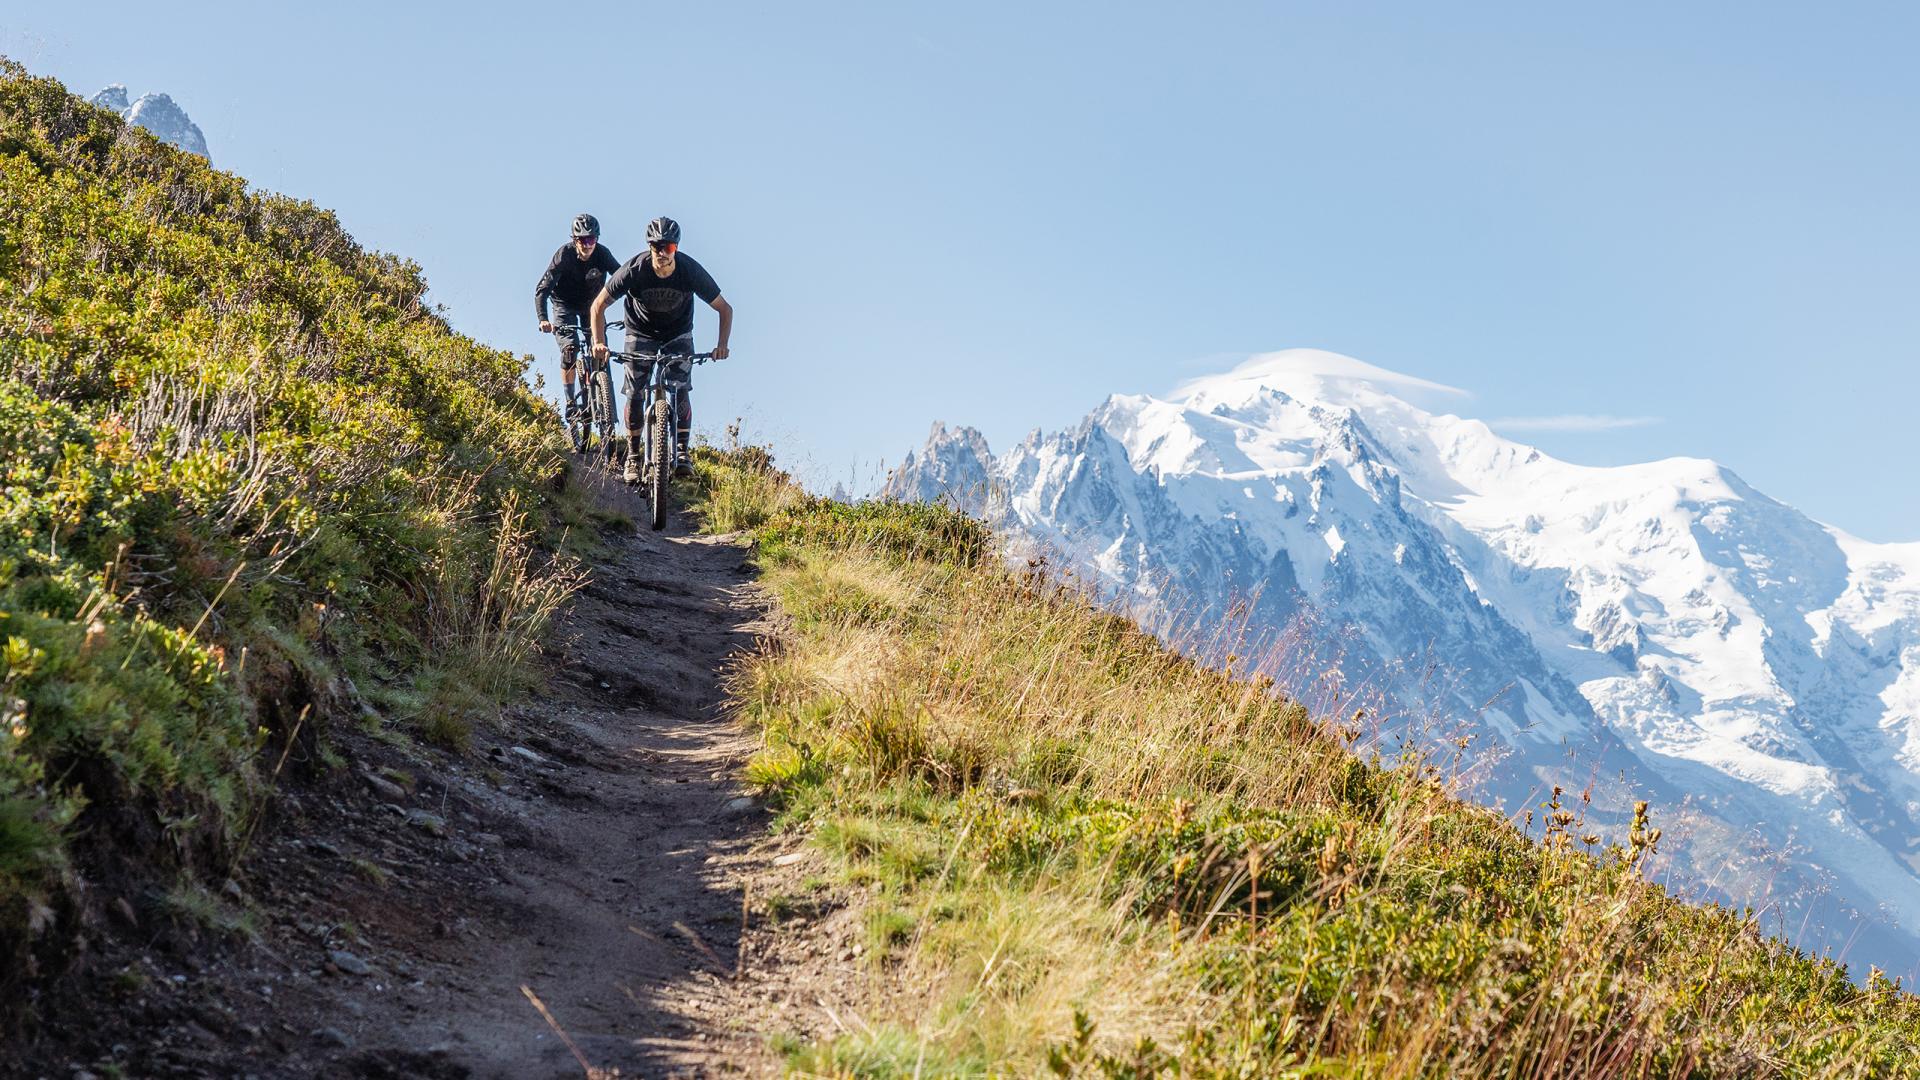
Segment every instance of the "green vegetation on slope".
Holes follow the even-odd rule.
[[[329,211],[262,193],[3,60],[0,64],[0,678],[0,998],[19,977],[51,973],[70,953],[90,901],[170,875],[226,871],[240,854],[268,783],[288,761],[327,761],[326,721],[344,716],[374,728],[397,722],[448,743],[518,678],[543,622],[572,585],[571,570],[537,556],[563,449],[551,411],[524,384],[522,363],[457,335],[421,301],[426,286],[416,266],[359,248]]]
[[[1238,680],[1195,666],[1046,578],[1000,567],[981,525],[936,507],[818,501],[795,491],[761,454],[702,454],[697,468],[712,522],[754,529],[759,569],[793,624],[781,647],[749,658],[731,676],[738,710],[764,737],[749,774],[780,806],[782,827],[807,832],[870,897],[868,951],[880,1005],[851,1035],[791,1049],[795,1068],[826,1075],[1317,1076],[1920,1076],[1920,1002],[1876,972],[1860,987],[1840,967],[1763,938],[1743,914],[1675,901],[1638,872],[1658,836],[1644,814],[1625,850],[1584,837],[1576,795],[1543,806],[1544,841],[1448,794],[1430,762],[1356,755],[1353,730],[1312,716],[1268,680]]]

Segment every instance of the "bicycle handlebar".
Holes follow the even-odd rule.
[[[608,359],[655,361],[671,359],[687,360],[697,363],[714,361],[713,352],[686,354],[631,352],[608,349]],[[591,346],[591,333],[589,328],[570,323],[554,325],[554,332],[567,334],[575,338],[578,343],[584,346]],[[618,320],[605,323],[606,330],[624,329],[624,322]]]
[[[712,352],[684,354],[629,352],[609,350],[609,359],[638,360],[656,362],[664,360],[688,360],[696,363],[713,361],[714,357]]]
[[[575,336],[584,337],[590,337],[590,327],[571,323],[552,322],[554,333],[567,333]],[[605,324],[606,329],[624,329],[624,321],[612,321]]]

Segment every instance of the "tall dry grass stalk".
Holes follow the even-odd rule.
[[[469,684],[492,697],[502,697],[525,673],[547,627],[571,596],[586,582],[587,570],[580,562],[563,554],[537,562],[538,547],[517,493],[509,493],[499,508],[490,547],[483,552],[467,552],[451,542],[443,548],[434,576],[435,588],[429,596],[428,626],[431,645]],[[457,520],[473,513],[479,502],[476,488],[471,484],[451,489],[439,512]]]

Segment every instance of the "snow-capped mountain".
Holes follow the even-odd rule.
[[[1045,549],[1157,630],[1241,620],[1271,638],[1290,626],[1289,648],[1268,660],[1299,678],[1324,665],[1408,715],[1441,712],[1477,735],[1481,796],[1516,810],[1539,802],[1549,784],[1593,792],[1596,820],[1616,822],[1635,797],[1650,798],[1667,833],[1665,873],[1681,891],[1765,909],[1770,928],[1807,947],[1904,973],[1920,966],[1920,546],[1865,543],[1765,496],[1722,465],[1688,457],[1613,468],[1576,466],[1500,436],[1483,423],[1414,405],[1454,391],[1327,352],[1294,350],[1255,357],[1231,372],[1190,382],[1168,397],[1112,396],[1071,432],[1033,436],[996,458],[976,431],[941,427],[888,481],[890,496],[955,500],[1027,544]]]
[[[89,99],[91,103],[119,114],[130,123],[140,126],[171,145],[209,159],[210,155],[202,132],[181,107],[166,94],[147,94],[129,103],[127,88],[122,84],[112,84]]]

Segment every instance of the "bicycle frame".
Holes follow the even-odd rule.
[[[585,453],[596,434],[600,439],[603,464],[611,460],[616,452],[614,448],[613,431],[617,419],[613,398],[609,366],[596,360],[592,352],[590,331],[584,326],[569,323],[555,326],[555,334],[572,339],[577,364],[580,370],[579,392],[585,399],[585,429],[580,435],[577,446],[578,452]],[[602,385],[596,381],[603,378],[607,380]]]
[[[644,403],[641,421],[643,428],[651,423],[653,405],[664,402],[669,408],[676,393],[691,389],[691,371],[696,364],[714,361],[712,352],[690,354],[623,352],[609,351],[609,362],[646,364],[649,372],[647,384],[628,387],[627,392]]]
[[[692,367],[713,360],[713,353],[609,352],[609,359],[632,365],[646,364],[646,384],[626,386],[631,409],[634,403],[645,403],[640,420],[642,458],[639,470],[652,507],[652,525],[655,530],[664,529],[667,520],[670,498],[669,473],[672,467],[674,428],[678,418],[672,413],[678,392],[690,389]]]

